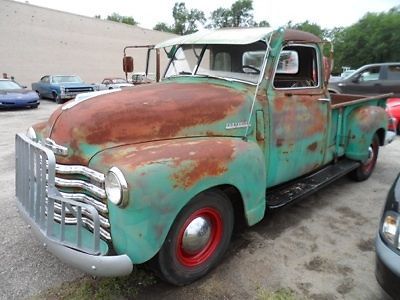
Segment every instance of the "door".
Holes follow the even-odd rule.
[[[381,91],[381,86],[383,81],[381,77],[381,66],[370,66],[357,73],[352,75],[341,87],[342,92],[351,94],[368,95],[378,95]]]
[[[43,96],[48,97],[52,97],[51,93],[50,82],[50,76],[45,76],[40,79],[40,84],[38,85],[39,89],[39,93]]]
[[[321,55],[318,45],[292,45],[282,49],[272,84],[268,89],[268,97],[270,108],[270,132],[269,159],[267,167],[268,172],[267,187],[285,182],[311,172],[321,167],[324,161],[325,152],[327,147],[327,140],[330,106],[330,102],[324,93],[321,70]]]
[[[384,67],[381,67],[384,69],[383,76],[381,84],[381,88],[380,93],[394,93],[394,97],[400,97],[400,64],[392,64]]]

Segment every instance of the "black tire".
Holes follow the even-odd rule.
[[[399,135],[400,135],[400,122],[399,120],[398,125],[396,130],[396,134]]]
[[[369,178],[372,173],[374,170],[377,160],[379,152],[379,139],[376,133],[373,137],[369,150],[370,155],[366,162],[362,163],[358,168],[354,170],[350,173],[349,174],[352,179],[356,181],[363,181]]]
[[[221,260],[229,245],[232,233],[234,221],[234,212],[230,201],[225,194],[216,190],[211,190],[198,195],[192,199],[180,212],[174,222],[158,254],[153,260],[153,267],[158,275],[164,280],[172,284],[180,286],[188,284],[200,278],[210,271]],[[191,229],[198,231],[198,235],[187,236],[189,225],[192,225]],[[195,244],[195,237],[201,245]],[[187,246],[185,250],[185,237]]]
[[[40,104],[37,104],[30,107],[33,109],[37,109],[39,105]]]
[[[56,92],[52,92],[53,100],[58,104],[62,104],[63,102],[61,98]]]

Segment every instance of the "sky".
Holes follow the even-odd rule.
[[[269,22],[272,27],[277,27],[285,25],[290,21],[293,23],[299,23],[307,20],[312,23],[316,23],[323,28],[330,29],[335,27],[352,25],[368,12],[384,12],[395,6],[400,5],[400,0],[340,0],[332,1],[310,0],[290,0],[282,1],[253,0],[253,13],[255,21],[259,22],[265,20]],[[195,8],[204,12],[208,19],[211,12],[220,7],[229,8],[236,0],[200,0],[127,0],[98,1],[94,0],[30,0],[28,1],[18,1],[54,9],[91,17],[98,15],[105,18],[115,12],[124,16],[131,16],[138,22],[140,27],[151,29],[159,22],[164,22],[169,25],[173,24],[172,11],[175,2],[185,2],[186,8],[190,9]]]

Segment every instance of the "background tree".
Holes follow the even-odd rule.
[[[172,28],[169,26],[164,22],[159,22],[161,23],[157,23],[153,28],[153,30],[156,30],[166,32],[173,32],[173,28]]]
[[[135,21],[133,17],[129,16],[124,16],[118,14],[118,13],[114,13],[108,16],[107,15],[107,20],[108,20],[112,21],[126,24],[131,25],[135,25],[139,24],[139,23]]]
[[[393,8],[386,13],[368,13],[355,24],[346,28],[337,35],[334,42],[335,50],[335,67],[334,71],[338,72],[341,66],[349,66],[353,68],[357,68],[366,64],[393,61],[400,61],[400,5]]]
[[[172,27],[172,31],[177,34],[183,35],[192,33],[198,31],[198,24],[204,24],[206,20],[205,16],[203,12],[197,9],[193,9],[189,10],[186,7],[184,2],[176,2],[174,6],[172,14],[175,21]]]
[[[214,28],[233,27],[241,27],[264,26],[269,23],[266,21],[262,21],[260,25],[255,22],[252,11],[253,11],[253,4],[252,0],[238,0],[233,3],[230,9],[221,7],[215,10],[211,14],[210,19],[210,23],[208,27]]]

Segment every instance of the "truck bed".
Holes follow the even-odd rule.
[[[393,95],[392,93],[373,96],[358,95],[348,94],[340,94],[332,93],[330,94],[331,102],[331,106],[333,109],[347,106],[364,102],[372,100],[377,100],[377,99],[381,100],[385,99],[385,100]]]

